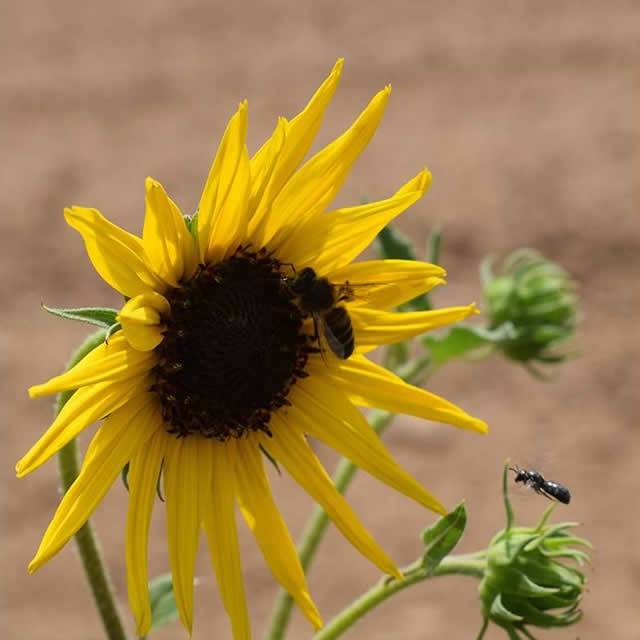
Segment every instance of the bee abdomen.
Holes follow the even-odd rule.
[[[569,504],[571,499],[571,495],[567,487],[558,483],[550,481],[546,481],[543,487],[544,491],[554,498],[560,502],[565,504]]]
[[[328,330],[326,334],[327,341],[331,349],[336,356],[343,359],[349,358],[352,354],[354,350],[354,338],[352,325],[350,317],[347,311],[344,307],[339,306],[331,309],[324,317],[324,322]]]

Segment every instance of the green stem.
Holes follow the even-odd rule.
[[[298,552],[302,567],[306,573],[329,523],[328,515],[321,507],[316,506],[304,530],[298,546]],[[285,590],[280,589],[273,607],[271,616],[267,627],[266,640],[282,640],[289,622],[293,608],[293,599]],[[413,384],[417,384],[426,376],[430,361],[428,355],[422,355],[404,365],[398,372],[399,377]],[[346,458],[341,458],[332,477],[333,482],[340,493],[344,493],[350,484],[357,470],[357,466]],[[368,418],[372,428],[377,434],[381,434],[391,422],[395,414],[380,410],[374,410]]]
[[[91,588],[95,603],[104,626],[108,640],[126,640],[127,637],[118,610],[106,567],[103,562],[98,541],[91,524],[88,520],[75,535],[75,539],[87,579]],[[75,438],[58,452],[58,464],[62,490],[64,494],[69,489],[79,474],[78,452]],[[106,332],[101,330],[89,336],[81,346],[74,352],[66,370],[70,369],[92,350],[104,341]],[[74,392],[67,391],[57,395],[55,414],[57,416]]]
[[[369,611],[393,595],[415,584],[437,576],[457,574],[481,578],[486,565],[485,552],[445,557],[435,569],[430,572],[417,563],[403,570],[404,579],[399,580],[383,578],[374,586],[335,617],[313,637],[313,640],[332,640],[338,637],[353,625]]]

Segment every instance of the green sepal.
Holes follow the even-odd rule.
[[[197,242],[198,238],[198,210],[191,216],[184,216],[185,223],[188,229],[194,240]]]
[[[520,622],[524,619],[520,616],[514,614],[505,607],[502,602],[502,598],[500,593],[498,593],[491,604],[490,611],[491,617],[498,621],[507,622]]]
[[[128,461],[123,468],[121,472],[121,479],[123,484],[127,491],[129,491],[128,477],[130,468],[130,464]]]
[[[281,475],[281,471],[277,461],[266,451],[262,445],[263,444],[259,444],[259,448],[267,460],[271,463],[278,473],[279,474]]]
[[[83,322],[103,328],[108,329],[117,323],[116,318],[118,311],[114,309],[98,307],[78,308],[63,309],[61,308],[52,308],[45,305],[41,304],[42,309],[53,315],[67,319]]]
[[[465,529],[467,518],[466,509],[464,503],[460,503],[454,510],[441,518],[422,532],[421,536],[426,549],[420,562],[429,575],[435,570],[442,560],[452,551],[459,541]]]
[[[161,502],[165,502],[161,489],[164,466],[164,457],[161,462],[160,469],[158,475],[156,486],[156,493]]]
[[[422,338],[423,344],[430,350],[433,366],[439,366],[450,360],[463,357],[482,348],[489,349],[511,338],[513,334],[513,326],[508,322],[495,329],[489,330],[484,328],[464,325],[457,326],[438,336],[427,335]]]
[[[105,343],[108,343],[110,337],[114,334],[122,329],[122,325],[118,322],[113,324],[108,328],[108,329],[105,335]]]
[[[153,579],[149,584],[149,593],[151,608],[151,631],[157,629],[177,620],[179,616],[178,610],[173,590],[172,578],[171,573],[167,573]]]

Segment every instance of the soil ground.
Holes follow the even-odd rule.
[[[461,550],[480,549],[504,522],[498,481],[504,458],[533,465],[573,489],[572,506],[558,509],[555,517],[579,521],[596,548],[580,627],[548,634],[559,640],[637,639],[640,578],[638,489],[640,350],[640,220],[640,3],[587,0],[561,2],[336,2],[126,2],[92,3],[7,0],[2,4],[0,134],[6,154],[0,177],[0,261],[2,413],[2,638],[97,640],[103,636],[72,544],[35,576],[26,575],[27,564],[59,499],[54,460],[23,481],[14,480],[12,466],[51,421],[50,401],[28,401],[25,388],[58,372],[85,329],[41,313],[38,306],[118,305],[118,297],[93,273],[79,237],[65,225],[60,212],[66,204],[94,205],[119,224],[138,234],[143,214],[143,180],[148,173],[162,182],[184,211],[193,211],[226,120],[245,96],[250,100],[249,147],[255,151],[280,115],[293,116],[341,55],[347,59],[341,86],[329,110],[315,148],[342,131],[375,91],[390,82],[394,91],[382,126],[339,196],[338,204],[357,203],[363,190],[372,198],[385,197],[426,164],[435,175],[431,192],[398,221],[419,244],[435,223],[444,229],[442,260],[449,273],[449,285],[433,296],[438,306],[482,300],[476,267],[488,252],[501,256],[515,247],[532,246],[564,265],[582,285],[584,320],[577,340],[582,356],[558,369],[548,384],[499,359],[451,365],[430,381],[430,388],[487,420],[492,430],[486,438],[401,416],[384,438],[397,459],[449,506],[465,497],[471,518]],[[475,638],[480,622],[473,581],[448,578],[404,591],[352,629],[345,638]],[[420,554],[419,532],[433,516],[362,473],[348,495],[370,529],[400,565]],[[312,593],[326,620],[376,580],[376,572],[332,529],[309,576]],[[126,608],[123,541],[127,496],[117,485],[94,516],[117,591]],[[248,532],[242,528],[241,543],[254,635],[260,638],[276,588]],[[195,639],[231,637],[203,548],[197,566]],[[313,505],[285,476],[273,478],[278,500],[295,538]],[[162,510],[157,508],[149,554],[153,574],[167,569]],[[547,504],[531,492],[515,504],[522,522],[532,522]],[[297,612],[290,638],[310,638],[311,630]],[[153,636],[159,640],[186,637],[176,624]],[[494,629],[487,638],[505,637]]]

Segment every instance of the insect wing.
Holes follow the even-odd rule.
[[[331,309],[326,314],[322,315],[322,325],[323,337],[326,342],[333,353],[340,359],[346,359],[352,355],[354,348],[354,340],[352,324],[348,313],[344,307],[339,306]]]
[[[339,358],[344,360],[348,357],[346,345],[341,342],[336,336],[324,319],[321,320],[322,334],[324,340],[333,354]]]

